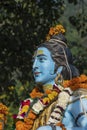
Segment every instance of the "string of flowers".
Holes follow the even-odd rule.
[[[79,77],[76,77],[70,80],[66,80],[63,82],[63,86],[66,88],[67,87],[69,87],[74,91],[80,88],[82,88],[87,89],[87,76],[83,74]]]
[[[47,42],[50,38],[51,39],[52,36],[60,33],[64,34],[65,32],[65,31],[64,27],[60,24],[61,25],[57,25],[55,26],[50,28],[49,32],[46,37]]]
[[[63,124],[60,122],[62,122],[62,118],[65,110],[68,104],[70,97],[72,94],[72,92],[84,86],[82,85],[85,84],[84,88],[87,88],[87,76],[83,75],[79,76],[81,77],[73,78],[73,79],[69,81],[69,80],[63,82],[64,88],[61,92],[61,89],[60,91],[58,86],[54,85],[53,90],[46,90],[45,94],[44,94],[40,92],[39,92],[38,88],[33,89],[32,93],[30,94],[31,98],[26,100],[22,102],[19,113],[17,116],[17,120],[18,120],[16,123],[16,130],[31,130],[33,126],[35,120],[42,111],[45,110],[46,106],[49,106],[54,100],[58,98],[57,103],[53,112],[52,112],[50,117],[47,123],[48,124],[53,124],[61,127],[65,130],[65,128]],[[77,84],[77,88],[76,86],[75,84]],[[38,98],[37,99],[37,100],[34,99]],[[78,85],[79,84],[81,85]]]
[[[59,90],[57,86],[55,86],[53,90],[47,90],[44,94],[40,92],[39,91],[37,88],[34,89],[30,95],[32,97],[26,100],[21,102],[21,104],[18,115],[16,117],[17,120],[16,125],[16,130],[31,130],[33,126],[35,120],[42,111],[48,106],[57,98],[58,98],[57,103],[53,112],[52,112],[50,117],[47,123],[48,124],[58,125],[58,126],[62,127],[62,130],[65,130],[65,128],[62,123],[62,118],[65,110],[69,102],[70,96],[72,95],[73,91],[77,90],[79,88],[87,88],[87,77],[85,75],[81,75],[81,77],[73,78],[73,79],[69,81],[69,80],[63,82],[62,86],[64,86],[63,91]],[[51,27],[48,34],[46,38],[47,41],[50,40],[53,35],[56,35],[60,33],[64,34],[65,32],[65,30],[63,26],[61,25],[56,25],[55,27]],[[86,85],[85,83],[86,81]],[[56,88],[58,89],[55,89]]]
[[[65,88],[60,94],[59,92],[57,103],[55,107],[55,108],[51,114],[51,115],[47,123],[48,124],[58,125],[62,120],[64,112],[67,106],[71,95],[72,95],[73,91],[69,88]]]
[[[4,104],[0,103],[0,130],[3,130],[4,125],[7,121],[6,116],[8,113],[8,109]]]
[[[70,96],[72,95],[73,91],[77,90],[79,88],[87,88],[87,77],[85,75],[81,75],[81,77],[73,78],[73,79],[69,81],[69,80],[63,82],[62,86],[64,86],[64,89],[62,91],[57,88],[59,87],[54,87],[54,89],[52,90],[47,90],[44,94],[40,92],[39,91],[37,88],[34,89],[30,95],[32,97],[26,100],[21,102],[21,104],[18,115],[16,117],[17,120],[16,125],[16,130],[31,130],[33,126],[35,120],[42,111],[48,106],[58,97],[57,103],[53,112],[52,112],[50,117],[47,123],[47,124],[51,124],[60,126],[63,129],[61,130],[65,130],[65,128],[63,124],[62,125],[62,120],[64,112],[69,102]],[[48,34],[46,38],[46,40],[48,40],[54,35],[61,33],[65,33],[65,30],[62,25],[56,25],[55,27],[51,27]],[[86,81],[86,85],[85,83]],[[58,89],[55,89],[56,88]]]
[[[46,90],[45,94],[44,94],[40,92],[39,92],[38,88],[33,89],[32,93],[30,94],[31,98],[30,100],[30,98],[24,101],[22,101],[21,106],[19,109],[19,113],[18,114],[15,118],[17,119],[16,126],[16,130],[31,130],[33,126],[35,120],[41,112],[55,100],[56,100],[57,96],[58,98],[58,93],[62,90],[59,90],[54,84],[53,90]],[[37,97],[37,101],[36,99]]]

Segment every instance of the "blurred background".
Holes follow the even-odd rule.
[[[65,35],[68,41],[68,45],[72,52],[73,56],[74,64],[76,65],[80,72],[80,74],[85,73],[83,74],[87,74],[87,1],[85,0],[0,0],[0,102],[2,102],[9,107],[9,109],[8,122],[6,127],[5,130],[14,130],[14,125],[12,117],[12,114],[17,113],[20,101],[25,99],[25,98],[29,97],[29,94],[34,86],[34,82],[32,72],[32,57],[36,46],[45,41],[45,39],[50,27],[54,26],[58,24],[62,24],[65,28],[67,30]]]

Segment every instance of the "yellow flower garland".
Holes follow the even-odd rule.
[[[38,98],[36,97],[42,98],[42,104],[40,104],[40,108],[38,109],[43,110],[46,108],[42,106],[46,106],[44,105],[49,104],[50,106],[51,101],[52,103],[57,96],[58,98],[58,94],[60,95],[62,95],[60,96],[59,96],[58,100],[58,104],[57,104],[60,108],[59,107],[58,112],[61,107],[65,109],[67,105],[68,101],[69,98],[67,98],[67,94],[68,94],[66,91],[66,89],[69,89],[69,91],[74,91],[80,88],[84,88],[87,89],[87,77],[86,75],[82,75],[79,77],[73,78],[72,80],[68,80],[63,82],[64,89],[63,89],[61,93],[60,91],[60,94],[59,93],[58,91],[52,90],[47,90],[47,96],[45,96],[42,92],[41,94],[37,88],[34,89],[30,95],[33,98]],[[40,115],[40,111],[37,111],[37,103],[38,103],[40,102],[36,102],[36,106],[34,103],[35,107],[34,105],[34,110],[31,108],[26,117],[25,116],[23,121],[19,120],[16,123],[16,130],[31,130],[33,126],[34,122],[38,115],[39,113]],[[66,128],[62,125],[61,121],[62,117],[59,115],[60,122],[56,123],[55,125],[62,127],[62,129],[66,130],[64,129]],[[62,101],[64,100],[63,96],[65,92],[65,96],[67,100],[66,101]],[[54,114],[56,113],[52,113],[55,118],[55,115]]]
[[[6,120],[6,116],[8,113],[8,109],[4,104],[0,103],[0,130],[3,130],[3,126],[5,122],[6,124],[7,118]]]
[[[65,32],[65,31],[64,27],[60,24],[61,25],[56,25],[55,27],[51,27],[48,34],[47,33],[46,39],[47,41],[51,39],[50,38],[54,35],[61,33],[64,34]]]
[[[46,105],[47,107],[49,103],[49,106],[51,102],[53,102],[58,95],[58,93],[55,89],[53,90],[46,90],[45,94],[44,94],[40,92],[39,92],[38,88],[37,88],[33,89],[33,90],[30,94],[31,98],[36,99],[34,98],[39,98],[41,99],[37,101],[36,103],[34,103],[32,107],[29,111],[26,117],[24,117],[24,121],[21,121],[21,119],[17,119],[18,121],[16,123],[16,130],[31,130],[33,126],[35,120],[40,112],[40,110],[44,110]],[[42,106],[40,107],[40,104],[38,105],[39,102],[38,101],[40,101],[40,102]],[[25,107],[26,109],[26,104]],[[38,107],[40,108],[36,108]]]
[[[69,87],[74,91],[80,88],[82,88],[87,89],[87,76],[83,74],[79,77],[77,77],[70,80],[67,80],[63,82],[63,86],[66,88],[67,87]]]

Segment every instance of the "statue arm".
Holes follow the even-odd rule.
[[[80,127],[75,127],[69,128],[71,127],[66,127],[65,126],[66,130],[87,130],[87,126],[86,128]],[[41,126],[43,127],[40,127],[36,130],[53,130],[51,126]],[[57,126],[56,125],[56,129],[54,130],[62,130],[62,128],[61,128]]]
[[[70,104],[67,109],[65,113],[65,123],[63,118],[63,120],[62,124],[63,122],[66,128],[66,130],[86,130],[87,128],[87,114],[86,116],[87,108],[87,99],[86,98],[80,99]],[[68,123],[67,121],[68,119]]]
[[[87,130],[87,117],[83,111],[80,103],[80,100],[77,101],[69,105],[68,108],[65,113],[65,116],[62,122],[65,126],[66,130]],[[36,130],[52,130],[51,126],[41,126],[43,127],[40,127]],[[83,98],[85,99],[82,99],[83,105],[85,110],[87,111],[87,99]],[[58,126],[56,126],[56,130],[62,130],[62,128]]]

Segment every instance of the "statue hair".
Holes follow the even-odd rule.
[[[59,66],[63,66],[62,74],[64,79],[73,79],[71,78],[79,76],[79,72],[77,68],[73,65],[73,59],[72,54],[66,43],[67,43],[67,39],[65,38],[63,34],[59,33],[61,34],[55,35],[53,35],[50,40],[43,43],[38,46],[41,47],[46,47],[51,53],[53,59],[56,65],[55,66],[55,72],[56,72]]]

